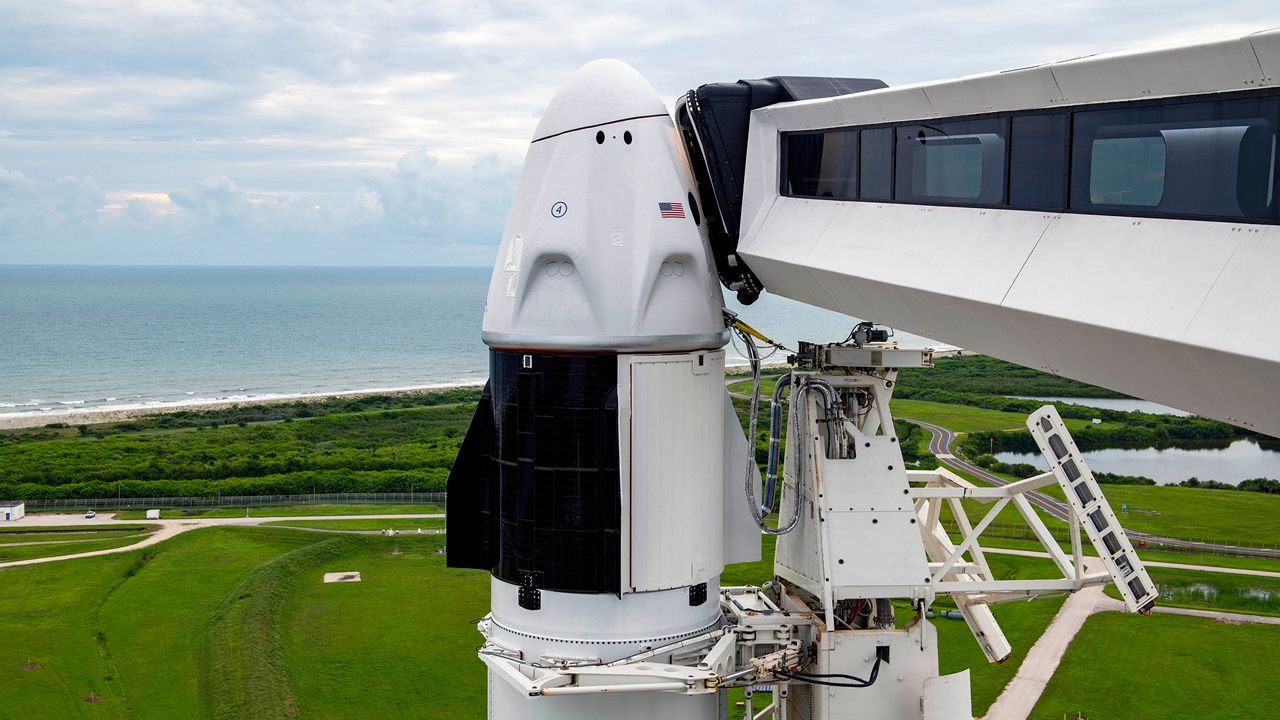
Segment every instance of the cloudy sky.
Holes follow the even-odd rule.
[[[555,88],[578,66],[597,57],[616,57],[635,65],[669,101],[696,84],[781,74],[877,77],[897,85],[1178,40],[1238,34],[1280,25],[1275,0],[1249,2],[1186,0],[1122,3],[1084,0],[899,3],[816,3],[504,2],[360,1],[324,5],[311,2],[146,0],[0,2],[0,263],[383,265],[490,264],[527,141]]]

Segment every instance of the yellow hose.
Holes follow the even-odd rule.
[[[778,346],[775,342],[741,320],[735,319],[733,323],[734,327],[771,346]]]

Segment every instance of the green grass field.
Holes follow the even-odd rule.
[[[1015,430],[1025,427],[1026,416],[1021,414],[988,409],[918,400],[896,399],[890,402],[892,411],[896,418],[919,420],[944,427],[955,432],[969,432]]]
[[[0,631],[8,640],[0,646],[0,691],[14,717],[163,717],[167,718],[376,717],[471,717],[483,715],[484,672],[473,651],[479,639],[472,621],[488,611],[487,574],[445,569],[443,557],[435,553],[445,540],[440,536],[337,536],[272,528],[215,528],[192,531],[143,551],[0,571],[0,583],[22,583],[27,592],[0,594]],[[324,585],[320,576],[325,570],[361,569],[364,583]],[[262,685],[284,676],[284,693]],[[439,675],[422,672],[438,662]]]
[[[444,512],[444,508],[436,505],[368,505],[346,506],[318,505],[301,505],[284,507],[226,508],[160,510],[160,519],[250,517],[284,517],[307,516],[347,515],[435,514]],[[124,511],[114,514],[119,519],[124,520],[145,519],[146,510],[139,511]]]
[[[1249,546],[1253,545],[1280,546],[1280,496],[1251,492],[1162,486],[1120,485],[1103,484],[1101,488],[1123,526],[1128,529],[1179,538]],[[1063,494],[1055,484],[1042,489],[1044,493],[1062,500]]]
[[[1149,563],[1154,561],[1183,564],[1280,573],[1280,560],[1261,558],[1225,556],[1194,553],[1164,552],[1146,548],[1139,552],[1142,559]],[[984,535],[981,542],[983,547],[988,549],[1001,548],[1035,551],[1044,551],[1039,541],[1007,538]],[[1082,538],[1084,555],[1097,556],[1086,538]],[[1070,546],[1066,543],[1059,543],[1059,547],[1069,554]]]
[[[958,433],[1019,430],[1025,430],[1026,414],[970,406],[911,399],[893,399],[890,405],[895,418],[919,420],[943,427]],[[1089,425],[1089,421],[1078,419],[1065,419],[1069,431],[1077,431]]]
[[[1280,636],[1280,626],[1232,625],[1206,619],[1164,615],[1147,617],[1105,612],[1091,617],[1069,648],[1031,716],[1032,720],[1059,720],[1081,716],[1092,719],[1125,718],[1195,718],[1199,720],[1228,720],[1275,717],[1280,703],[1280,684],[1275,683],[1273,659]]]
[[[473,654],[480,638],[473,623],[488,611],[488,578],[484,572],[449,570],[438,553],[444,536],[337,536],[272,527],[222,527],[192,531],[142,551],[0,571],[0,583],[26,591],[0,594],[0,653],[0,696],[17,698],[6,707],[17,717],[90,718],[104,717],[227,718],[483,717],[485,673]],[[1060,598],[997,605],[995,614],[1016,650],[1004,665],[987,664],[962,621],[937,619],[943,673],[971,668],[975,712],[981,713],[994,700],[1059,607]],[[771,575],[772,538],[766,538],[763,561],[726,567],[723,584],[760,583]],[[1048,572],[1047,560],[992,555],[990,559],[998,577],[1038,577]],[[1169,644],[1201,646],[1201,639],[1175,635],[1144,644],[1144,654],[1165,655]],[[1267,656],[1248,643],[1239,655],[1223,655],[1224,672]],[[1111,674],[1122,675],[1132,656],[1100,655],[1091,661]],[[322,572],[360,570],[363,583],[323,585]],[[1092,685],[1079,685],[1073,698],[1096,698]],[[1189,689],[1202,691],[1198,678],[1189,678]],[[1168,618],[1136,619],[1158,625]]]

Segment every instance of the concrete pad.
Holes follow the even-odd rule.
[[[361,573],[357,571],[349,571],[347,572],[329,572],[324,574],[324,583],[362,582]]]

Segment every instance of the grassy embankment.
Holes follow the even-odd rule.
[[[477,640],[473,620],[487,612],[487,575],[444,568],[441,536],[337,536],[272,528],[217,528],[192,531],[148,550],[0,572],[1,583],[21,583],[25,592],[0,594],[0,630],[9,639],[0,648],[0,696],[6,697],[6,712],[18,717],[164,717],[169,718],[482,717],[485,671],[473,655]],[[322,571],[352,569],[363,572],[364,583],[326,585],[319,582]]]

